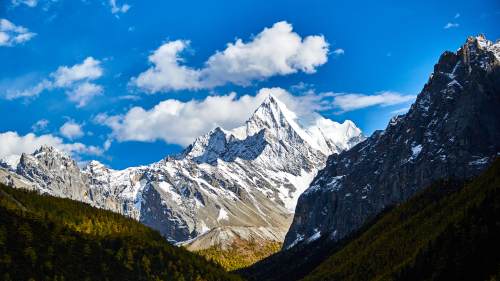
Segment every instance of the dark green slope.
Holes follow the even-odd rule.
[[[183,249],[171,245],[162,238],[159,233],[135,221],[111,212],[94,208],[80,202],[41,195],[0,185],[0,280],[211,280],[242,280],[224,271],[221,267]]]
[[[300,244],[288,250],[281,251],[266,258],[249,267],[235,271],[240,275],[251,281],[293,281],[302,279],[325,260],[346,245],[353,239],[357,237],[371,226],[380,217],[391,209],[387,209],[379,214],[379,215],[357,231],[341,241],[334,242],[326,236],[307,244]]]
[[[293,251],[286,251],[265,260],[242,272],[255,280],[436,280],[500,280],[500,183],[500,160],[497,160],[489,169],[480,176],[465,184],[446,182],[437,182],[410,200],[385,212],[372,222],[343,242],[333,244],[325,240],[314,242],[311,249],[307,245]]]

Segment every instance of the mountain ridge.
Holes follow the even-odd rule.
[[[316,130],[329,132],[334,136],[330,139],[310,133],[297,122],[298,117],[274,96],[269,96],[256,110],[243,126],[229,131],[218,127],[198,138],[181,153],[148,165],[118,170],[111,169],[97,161],[91,161],[81,170],[74,160],[60,155],[49,147],[42,147],[31,155],[23,154],[14,170],[5,162],[16,163],[12,160],[0,162],[0,173],[10,173],[14,176],[24,178],[31,188],[54,195],[78,200],[132,217],[158,230],[173,243],[190,240],[216,227],[264,227],[281,229],[282,237],[288,228],[298,196],[308,185],[316,173],[324,164],[328,153],[337,152],[348,148],[363,138],[360,130],[350,120],[341,124],[322,118],[317,121],[323,125]]]
[[[500,128],[497,121],[500,117],[498,110],[500,106],[500,62],[498,58],[500,42],[493,43],[482,36],[468,38],[464,45],[455,53],[446,51],[442,54],[431,76],[408,113],[393,118],[384,131],[377,131],[371,136],[351,149],[329,157],[326,168],[319,172],[309,188],[300,196],[295,215],[294,220],[285,240],[284,249],[318,236],[328,236],[334,240],[339,240],[362,225],[362,223],[388,206],[405,200],[435,180],[448,177],[460,179],[471,177],[481,172],[500,153]]]

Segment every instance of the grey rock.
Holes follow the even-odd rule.
[[[191,240],[214,229],[224,229],[224,231],[212,231],[210,237],[200,241],[221,241],[213,236],[239,232],[241,237],[255,237],[265,233],[281,233],[281,239],[290,226],[298,196],[305,190],[318,171],[324,166],[328,155],[350,148],[364,138],[358,128],[350,120],[341,124],[321,119],[320,125],[304,128],[291,112],[278,100],[270,95],[243,126],[230,131],[218,128],[198,138],[179,155],[168,157],[150,165],[117,170],[111,169],[96,161],[91,161],[83,170],[67,155],[51,147],[43,147],[31,154],[23,154],[19,160],[15,157],[0,162],[3,171],[14,175],[22,180],[13,181],[3,176],[4,181],[19,187],[26,187],[16,183],[27,183],[39,192],[86,202],[94,206],[111,210],[133,218],[160,231],[169,241],[176,242]],[[254,230],[254,235],[246,235]],[[324,132],[335,132],[330,135]]]
[[[468,38],[466,42],[456,53],[444,52],[435,66],[433,73],[407,114],[395,117],[390,122],[384,131],[378,131],[364,141],[347,151],[329,157],[325,168],[320,171],[307,190],[300,196],[293,221],[284,243],[284,248],[289,248],[314,237],[327,235],[337,241],[357,229],[368,220],[387,207],[404,201],[420,190],[436,180],[449,178],[464,179],[478,174],[500,155],[500,42],[494,43],[487,40],[482,36]]]

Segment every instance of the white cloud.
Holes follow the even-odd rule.
[[[373,106],[387,106],[399,104],[415,100],[415,95],[405,95],[394,92],[382,92],[372,95],[357,94],[321,93],[316,93],[312,90],[307,90],[301,86],[302,93],[293,95],[281,88],[262,88],[255,96],[245,95],[238,97],[234,92],[227,95],[217,96],[209,96],[202,100],[192,100],[185,102],[174,99],[167,99],[148,109],[137,106],[120,115],[109,115],[102,113],[95,117],[96,123],[107,125],[112,130],[111,137],[119,141],[148,141],[162,140],[168,143],[180,144],[184,146],[190,144],[197,137],[204,134],[218,126],[229,130],[242,125],[270,93],[286,104],[289,109],[296,113],[303,125],[307,127],[316,121],[318,117],[318,112],[329,110],[340,110],[340,113]]]
[[[124,13],[128,12],[128,11],[131,7],[130,5],[126,4],[121,5],[121,6],[116,3],[116,0],[110,0],[109,3],[111,7],[111,12],[114,14],[120,13]]]
[[[101,77],[104,72],[100,66],[100,61],[95,59],[92,57],[87,57],[81,64],[77,64],[71,67],[65,66],[60,66],[55,72],[50,75],[53,79],[55,87],[65,87],[72,86],[76,82],[84,80],[94,80]]]
[[[165,43],[152,53],[148,59],[153,66],[131,80],[131,84],[145,91],[152,93],[174,90],[191,89],[191,90],[212,88],[230,83],[245,86],[257,80],[261,80],[278,75],[287,75],[301,71],[307,73],[314,73],[317,67],[326,63],[328,58],[328,44],[323,36],[319,35],[308,36],[303,38],[293,31],[292,25],[284,21],[275,23],[272,27],[266,28],[247,43],[238,38],[234,43],[228,43],[225,49],[214,54],[206,61],[203,68],[198,69],[183,65],[183,59],[180,54],[189,47],[190,42],[185,40],[178,40]]]
[[[45,119],[40,119],[42,120],[38,120],[35,124],[32,125],[32,129],[35,133],[36,132],[42,131],[46,129],[49,123],[49,120]]]
[[[69,100],[76,103],[77,107],[82,107],[88,104],[89,101],[96,96],[102,95],[104,89],[100,85],[93,83],[93,81],[103,76],[103,70],[101,66],[101,62],[91,57],[87,57],[82,63],[71,66],[61,66],[54,72],[50,74],[48,79],[44,79],[40,82],[33,86],[25,88],[13,88],[5,89],[4,97],[9,100],[20,98],[24,98],[35,97],[47,90],[60,89],[64,89]]]
[[[59,129],[60,134],[65,137],[71,140],[82,137],[84,134],[84,132],[81,125],[72,120],[69,120],[63,124]]]
[[[0,18],[0,46],[4,46],[8,47],[20,44],[28,41],[32,39],[37,33],[30,32],[26,27],[18,26],[9,21],[10,20]]]
[[[103,94],[103,90],[102,86],[88,82],[84,82],[74,87],[71,91],[67,92],[69,100],[77,104],[77,107],[83,107],[87,105],[89,101],[95,97]]]
[[[343,112],[351,111],[359,109],[378,105],[381,106],[387,106],[399,104],[411,101],[417,97],[414,95],[404,95],[400,93],[395,92],[385,91],[373,95],[357,94],[352,93],[348,94],[333,94],[333,106],[339,109]]]
[[[460,13],[456,13],[454,17],[456,19],[460,17],[461,16]]]
[[[455,28],[459,27],[459,24],[457,23],[448,22],[443,28],[446,29]]]
[[[338,56],[343,55],[345,54],[345,50],[341,48],[339,48],[335,50],[334,49],[333,53]]]
[[[38,136],[32,133],[29,133],[23,136],[18,134],[17,132],[9,131],[8,132],[0,133],[0,143],[2,144],[0,147],[0,158],[12,155],[19,155],[23,153],[32,153],[42,145],[47,145],[55,147],[70,154],[77,155],[85,154],[90,155],[101,155],[103,151],[101,148],[94,146],[90,146],[80,143],[64,143],[61,138],[48,134],[40,135]]]
[[[30,7],[36,7],[38,3],[38,0],[12,0],[12,4],[15,6],[21,5],[22,4],[26,5]]]
[[[231,129],[242,125],[269,94],[273,94],[283,102],[300,117],[319,109],[321,105],[317,104],[320,99],[319,95],[307,94],[300,96],[294,96],[280,88],[263,88],[255,96],[245,95],[238,98],[234,92],[223,96],[210,96],[202,100],[193,100],[185,102],[173,99],[165,100],[150,109],[139,107],[134,107],[124,114],[111,116],[104,114],[100,114],[95,118],[97,123],[104,124],[112,129],[112,136],[119,141],[147,141],[162,140],[168,143],[173,143],[183,145],[188,145],[197,137],[218,126],[227,129]]]
[[[137,77],[132,79],[132,84],[133,84],[142,89],[152,93],[169,90],[194,89],[202,88],[200,80],[200,71],[178,64],[183,60],[177,55],[189,45],[189,41],[176,40],[171,42],[166,43],[156,50],[149,58],[149,60],[154,66],[142,73]]]
[[[4,89],[5,92],[4,97],[9,100],[20,98],[26,98],[35,97],[39,95],[41,93],[46,90],[49,90],[53,88],[51,82],[45,79],[40,82],[35,85],[36,86],[18,88],[14,87],[9,87]],[[17,83],[13,83],[11,84],[15,84]]]

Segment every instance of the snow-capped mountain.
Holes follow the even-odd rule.
[[[198,138],[180,154],[146,166],[128,168],[123,170],[113,170],[96,161],[92,161],[81,171],[73,159],[51,147],[43,147],[31,154],[23,154],[18,161],[10,158],[0,165],[2,173],[12,173],[37,190],[57,196],[75,199],[130,216],[156,229],[173,242],[187,241],[213,229],[244,227],[261,231],[265,228],[276,237],[283,239],[290,224],[298,197],[307,187],[316,174],[324,165],[328,155],[348,149],[363,139],[361,132],[350,120],[341,124],[319,117],[313,125],[304,128],[297,116],[273,96],[269,96],[256,110],[247,122],[241,127],[228,131],[218,128]]]
[[[335,240],[342,239],[385,208],[403,201],[438,179],[464,179],[478,174],[488,166],[500,153],[500,42],[494,43],[481,36],[468,38],[466,42],[456,53],[450,52],[443,53],[434,68],[433,73],[407,114],[394,117],[384,131],[378,131],[364,141],[349,150],[329,157],[325,168],[317,176],[306,191],[300,196],[292,226],[286,236],[284,247],[289,248],[300,242],[313,240],[323,236],[328,236]]]

